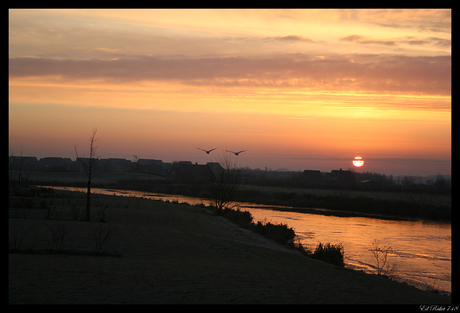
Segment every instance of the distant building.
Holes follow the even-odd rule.
[[[216,171],[222,168],[220,164],[211,162],[205,165],[199,164],[193,164],[189,161],[180,161],[182,162],[173,163],[170,175],[170,178],[180,181],[190,183],[199,183],[206,182],[210,171]]]
[[[363,180],[358,183],[359,188],[365,190],[374,190],[380,187],[378,182],[374,180]]]
[[[86,171],[86,167],[89,166],[91,160],[91,164],[96,164],[93,168],[94,171],[101,171],[104,169],[101,167],[101,163],[99,163],[100,160],[98,159],[92,159],[92,161],[90,158],[78,157],[75,162],[75,167],[77,171],[85,172]],[[97,162],[98,163],[95,163],[93,162]]]
[[[201,172],[203,169],[203,165],[194,164],[186,162],[179,162],[177,163],[173,163],[172,169],[170,175],[171,178],[179,181],[191,183],[199,181],[202,177]]]
[[[136,172],[146,173],[166,177],[169,173],[171,164],[169,163],[165,163],[164,164],[162,160],[148,159],[138,159],[138,160],[135,165],[133,161],[132,166]]]
[[[131,162],[132,161],[120,158],[110,158],[108,159],[109,165],[109,171],[114,172],[124,172]]]
[[[39,168],[39,163],[36,157],[14,156],[10,156],[9,159],[9,170],[18,171],[37,171]]]
[[[38,161],[39,165],[39,170],[42,171],[49,171],[54,172],[69,171],[73,170],[74,164],[72,163],[74,163],[70,158],[54,157],[45,157],[43,158],[42,158]]]
[[[221,163],[215,162],[208,162],[206,165],[210,167],[211,170],[215,173],[224,169],[223,168],[220,164]]]
[[[140,166],[146,166],[146,167],[155,165],[159,165],[163,164],[162,160],[148,159],[138,159],[137,161],[137,165]]]
[[[313,187],[322,186],[324,185],[324,181],[323,174],[318,170],[304,170],[304,171],[301,176],[301,180],[304,186],[309,187]]]
[[[353,188],[356,187],[357,183],[355,178],[352,172],[350,171],[345,171],[341,169],[339,170],[332,170],[330,174],[326,174],[324,178],[325,178],[325,181],[326,185],[333,187],[349,188]]]

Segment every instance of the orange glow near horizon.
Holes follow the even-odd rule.
[[[451,159],[451,49],[451,10],[118,10],[9,10],[9,153],[15,155],[74,157],[73,145],[85,147],[88,133],[97,126],[100,157],[132,157],[199,162],[215,161],[213,157],[197,150],[196,146],[234,150],[249,150],[237,158],[240,165],[256,168],[320,169],[326,171],[346,166],[355,155],[366,155],[366,170],[388,174],[409,173],[449,174]],[[428,165],[408,168],[405,160],[412,158]],[[426,29],[420,33],[420,24]]]

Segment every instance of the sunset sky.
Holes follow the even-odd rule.
[[[164,9],[146,10],[31,10],[9,10],[9,155],[75,157],[74,145],[83,155],[88,153],[89,135],[97,127],[97,155],[102,158],[150,158],[169,162],[186,160],[202,164],[219,159],[226,150],[249,150],[233,158],[241,167],[298,170],[311,169],[325,171],[351,168],[354,156],[363,157],[365,165],[355,170],[397,175],[420,175],[451,174],[451,10],[232,10]],[[196,147],[206,149],[219,148],[208,155]]]

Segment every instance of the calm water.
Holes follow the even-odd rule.
[[[253,216],[255,221],[263,221],[286,224],[294,229],[296,234],[304,246],[314,250],[318,242],[340,243],[344,246],[346,267],[371,273],[375,273],[375,265],[369,247],[374,239],[379,240],[381,245],[390,245],[394,251],[389,256],[389,263],[395,264],[397,279],[423,289],[429,286],[442,291],[451,292],[451,225],[442,223],[432,223],[413,221],[400,221],[386,220],[363,217],[338,217],[315,214],[278,211],[269,209],[269,206],[246,203],[240,203],[240,209],[249,211]],[[197,204],[203,203],[209,205],[209,200],[177,195],[171,195],[121,190],[92,188],[93,193],[141,197],[155,200],[159,199]],[[85,191],[85,188],[65,188],[69,190]]]

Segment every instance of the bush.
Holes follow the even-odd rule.
[[[223,216],[238,225],[245,228],[249,228],[253,220],[253,218],[250,212],[246,211],[241,211],[240,209],[236,209],[236,210],[228,208],[223,208],[225,209],[216,209],[216,214]]]
[[[283,245],[293,248],[310,257],[329,263],[342,267],[344,267],[344,250],[342,244],[333,245],[329,243],[319,243],[316,249],[313,253],[301,245],[300,241],[294,241],[295,235],[296,237],[294,230],[285,224],[273,224],[267,221],[254,223],[252,222],[253,218],[250,212],[231,209],[230,208],[218,209],[216,208],[215,214],[223,216],[244,228],[248,228],[252,231]]]
[[[302,245],[301,241],[298,238],[294,240],[288,242],[287,246],[302,253],[302,254],[306,256],[311,257],[313,253],[310,249]]]
[[[254,232],[260,234],[281,244],[286,245],[288,242],[293,240],[295,236],[295,233],[293,229],[288,227],[286,224],[273,224],[269,222],[261,222],[253,223],[253,217],[251,213],[247,211],[242,211],[238,209],[225,208],[221,209],[216,208],[215,214],[222,216],[230,220],[241,227],[249,229]]]
[[[293,229],[288,227],[286,224],[273,224],[269,222],[263,223],[259,221],[257,224],[252,223],[251,229],[255,232],[260,234],[281,244],[286,245],[288,242],[293,240],[295,236],[295,233]]]
[[[345,267],[344,260],[344,250],[342,244],[333,245],[329,243],[324,243],[324,244],[320,242],[316,248],[312,256],[311,257],[316,259],[342,267]]]

